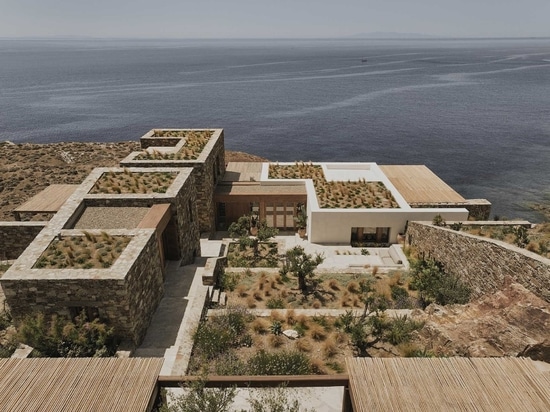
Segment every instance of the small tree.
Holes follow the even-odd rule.
[[[298,278],[299,288],[304,295],[307,293],[307,278],[313,276],[315,270],[324,260],[324,256],[317,253],[315,256],[306,253],[303,247],[299,246],[295,246],[295,247],[287,251],[285,255],[286,260],[280,274],[285,275],[290,272],[291,273]]]
[[[272,238],[278,234],[278,229],[273,227],[268,226],[265,220],[261,221],[254,215],[244,215],[239,218],[237,222],[232,222],[228,229],[229,235],[233,238],[237,238],[242,251],[247,247],[253,248],[255,258],[259,257],[259,245],[261,242],[265,242]],[[257,232],[255,236],[251,236],[250,232],[251,228],[256,228]]]
[[[216,388],[206,388],[206,380],[198,380],[190,383],[183,388],[187,390],[185,394],[177,396],[169,405],[164,405],[160,408],[160,412],[224,412],[232,410],[232,406],[236,395],[236,387]]]

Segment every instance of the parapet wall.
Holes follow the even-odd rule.
[[[411,204],[411,207],[416,208],[453,208],[462,207],[468,210],[470,218],[476,220],[488,220],[491,212],[491,204],[488,200],[484,199],[467,199],[465,203],[443,203],[439,202],[435,203],[417,203]]]
[[[406,240],[409,245],[415,248],[417,252],[441,262],[448,271],[459,276],[472,288],[475,297],[497,291],[503,287],[508,277],[519,283],[538,296],[550,303],[550,260],[531,252],[500,241],[481,237],[443,227],[434,226],[428,223],[410,221],[406,235]]]
[[[10,260],[17,259],[46,225],[48,223],[43,221],[39,222],[0,222],[0,260]]]

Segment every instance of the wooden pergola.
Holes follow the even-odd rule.
[[[13,211],[15,220],[20,221],[22,213],[38,214],[43,213],[52,214],[57,212],[66,201],[73,193],[77,189],[79,185],[61,184],[54,184],[49,186],[18,207]]]

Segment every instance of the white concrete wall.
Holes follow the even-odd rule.
[[[340,209],[325,209],[311,210],[308,206],[308,239],[314,243],[337,244],[350,244],[352,227],[390,227],[389,239],[390,243],[396,243],[398,233],[404,232],[406,221],[431,221],[439,213],[446,221],[463,221],[468,219],[468,210],[461,208],[439,209],[435,208],[425,209],[350,209],[346,210]]]

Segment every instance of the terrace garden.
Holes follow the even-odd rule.
[[[124,236],[113,236],[103,231],[100,236],[87,232],[83,232],[83,236],[65,236],[54,239],[38,259],[33,268],[43,269],[80,269],[107,268],[111,267],[124,250],[130,241],[132,237]]]
[[[312,179],[315,189],[320,208],[395,208],[399,207],[391,193],[382,182],[368,182],[363,179],[356,181],[327,181],[322,170],[321,166],[301,162],[294,165],[287,165],[269,164],[269,178],[274,179]]]
[[[163,137],[170,138],[179,137],[185,139],[185,143],[181,149],[177,152],[162,152],[153,150],[152,152],[145,151],[136,157],[136,160],[193,160],[197,159],[206,145],[209,141],[213,133],[208,130],[197,131],[181,130],[155,130],[153,137]]]
[[[156,193],[165,193],[174,180],[177,174],[173,172],[134,172],[124,168],[124,171],[118,172],[109,172],[103,173],[99,179],[95,183],[89,193],[92,194],[129,194],[133,193],[137,194]]]

